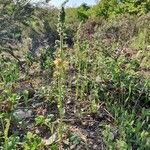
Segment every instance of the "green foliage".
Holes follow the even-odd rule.
[[[111,113],[114,114],[116,120],[118,125],[118,131],[115,131],[115,132],[119,132],[117,134],[117,139],[114,139],[114,135],[114,127],[108,125],[107,124],[103,130],[103,134],[105,142],[108,147],[115,147],[119,149],[123,148],[128,149],[134,148],[135,149],[149,149],[150,146],[149,141],[149,118],[149,110],[144,108],[143,108],[139,117],[137,117],[134,111],[130,110],[125,110],[123,107],[119,106],[116,102],[116,106],[115,108],[111,108],[111,104],[112,106],[111,102],[108,107]],[[125,112],[121,114],[120,114],[121,112]],[[112,137],[113,137],[113,138],[109,138]]]
[[[95,12],[96,16],[107,18],[108,18],[108,17],[113,15],[117,9],[118,4],[117,0],[101,0],[97,5],[95,8]]]
[[[124,1],[124,8],[123,8],[125,12],[126,12],[130,14],[136,14],[141,15],[149,12],[150,10],[150,6],[149,8],[150,4],[150,1],[149,0],[145,0],[139,1],[132,0],[130,1]]]
[[[84,3],[79,7],[77,9],[77,15],[79,20],[85,22],[88,18],[88,14],[87,13],[90,8],[86,3]]]
[[[139,33],[137,37],[134,38],[132,44],[131,42],[131,47],[138,49],[145,50],[148,44],[147,41],[146,37],[147,35],[147,31],[146,30],[143,32]]]
[[[5,84],[13,81],[18,79],[19,75],[19,72],[17,64],[10,62],[6,62],[2,60],[0,60],[0,81],[1,83],[5,83]]]
[[[115,16],[123,14],[128,13],[131,15],[142,15],[148,13],[150,10],[150,1],[148,0],[137,1],[135,0],[124,0],[120,1],[114,0],[102,0],[100,1],[99,1],[97,5],[93,7],[91,11],[92,15],[91,16],[103,17],[106,18]]]
[[[40,148],[40,147],[42,144],[41,138],[35,135],[30,132],[28,132],[26,136],[26,142],[24,144],[24,149],[27,150],[35,150],[39,148]]]
[[[52,145],[51,148],[51,150],[59,150],[59,146],[57,145]]]
[[[81,140],[79,136],[75,134],[71,134],[73,135],[70,135],[70,141],[73,145],[77,145],[80,144]]]

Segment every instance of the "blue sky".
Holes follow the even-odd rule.
[[[96,0],[69,0],[69,3],[68,1],[67,6],[69,6],[73,7],[71,6],[75,7],[81,5],[83,3],[87,3],[88,5],[92,5],[96,3]],[[60,6],[61,4],[64,0],[51,0],[50,3],[51,4],[55,6]],[[34,2],[37,1],[43,1],[41,0],[33,0]]]

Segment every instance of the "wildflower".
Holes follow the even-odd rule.
[[[55,63],[56,68],[60,68],[62,65],[62,59],[60,58],[58,58],[54,60],[54,65]]]
[[[69,67],[69,62],[64,60],[64,61],[60,58],[58,58],[54,60],[55,67],[58,69],[63,68],[65,70],[67,70]]]

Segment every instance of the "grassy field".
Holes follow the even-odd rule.
[[[66,44],[66,29],[64,8],[63,6],[59,13],[57,30],[59,38],[55,45],[55,50],[48,48],[43,48],[33,55],[32,53],[23,53],[24,59],[19,62],[7,53],[5,52],[0,53],[0,149],[5,150],[57,150],[61,149],[66,150],[150,150],[150,44],[147,38],[149,38],[148,31],[147,22],[142,24],[142,29],[135,33],[132,29],[134,20],[131,16],[123,16],[110,20],[104,20],[100,23],[93,20],[84,23],[80,23],[74,37],[74,43],[71,47]],[[142,18],[149,18],[148,14],[138,20],[141,23]]]

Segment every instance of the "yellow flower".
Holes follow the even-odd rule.
[[[62,59],[60,58],[58,58],[54,60],[54,65],[55,63],[56,68],[60,68],[62,65]]]
[[[58,69],[63,68],[65,70],[67,70],[69,67],[69,62],[64,60],[64,61],[60,58],[58,58],[54,60],[55,67]]]

